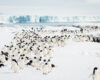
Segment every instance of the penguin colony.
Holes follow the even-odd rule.
[[[42,36],[38,34],[36,30],[30,29],[32,30],[23,30],[20,32],[16,34],[15,35],[12,41],[12,42],[9,43],[9,45],[3,45],[5,46],[1,49],[0,58],[0,67],[1,67],[5,66],[5,62],[10,61],[11,63],[11,68],[15,74],[16,73],[21,69],[24,69],[26,65],[27,66],[31,66],[35,68],[37,70],[39,70],[43,72],[43,74],[47,74],[50,73],[55,66],[55,65],[51,63],[51,61],[53,57],[53,49],[55,44],[57,44],[59,46],[64,46],[65,44],[65,38],[66,40],[65,36]]]
[[[69,40],[69,39],[80,42],[88,41],[93,42],[99,42],[100,40],[99,38],[92,36],[94,35],[89,35],[83,34],[87,32],[88,33],[93,31],[97,31],[100,30],[100,28],[99,27],[93,28],[95,27],[83,28],[79,27],[79,30],[69,30],[65,28],[60,30],[61,31],[53,30],[45,30],[42,28],[32,28],[28,30],[24,30],[24,29],[20,32],[16,33],[14,37],[10,43],[8,44],[10,45],[3,45],[5,46],[1,49],[0,54],[0,68],[5,66],[5,62],[10,61],[11,63],[11,68],[15,74],[16,73],[19,72],[20,69],[24,69],[26,65],[27,66],[31,66],[35,68],[37,70],[43,71],[42,72],[43,74],[47,74],[51,72],[55,66],[52,62],[52,60],[54,53],[53,48],[56,46],[63,47],[65,46],[67,41],[65,40]],[[56,35],[56,33],[58,33],[59,31],[60,35]],[[48,35],[50,34],[51,36]]]

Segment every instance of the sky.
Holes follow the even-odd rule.
[[[42,14],[42,16],[46,15],[51,16],[96,16],[100,15],[100,0],[0,0],[0,14],[11,15],[37,15],[41,16]]]

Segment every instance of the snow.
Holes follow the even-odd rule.
[[[9,67],[1,68],[0,71],[0,80],[90,80],[93,78],[89,75],[91,75],[94,67],[96,66],[100,68],[100,43],[86,42],[75,42],[70,40],[68,41],[67,42],[66,46],[62,47],[55,47],[54,50],[54,57],[52,61],[56,66],[53,70],[52,72],[47,75],[43,75],[40,71],[37,70],[32,67],[25,67],[24,70],[19,70],[21,71],[17,73],[13,73],[10,67],[10,64]],[[15,33],[16,33],[22,29],[22,28],[3,27],[0,27],[0,50],[1,48],[4,44],[8,44],[11,40]]]

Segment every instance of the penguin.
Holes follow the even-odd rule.
[[[38,62],[37,57],[34,57],[32,61],[32,67],[36,67],[37,63]]]
[[[50,63],[51,60],[49,59],[47,60],[45,59],[43,60],[44,62],[42,66],[41,71],[42,71],[44,75],[46,75],[52,71],[52,70],[55,66],[55,65]]]
[[[20,69],[24,69],[25,65],[25,59],[23,55],[25,54],[23,54],[20,58],[18,62],[19,67]]]
[[[11,67],[14,73],[17,73],[19,70],[18,61],[17,63],[16,59],[12,59],[11,64],[12,62],[12,67]]]
[[[43,62],[42,59],[42,57],[40,57],[36,65],[36,69],[39,70],[41,70]]]
[[[5,55],[1,55],[1,61],[3,64],[6,60],[6,59]]]
[[[53,50],[50,48],[48,51],[48,56],[51,58],[53,58]]]
[[[94,67],[92,76],[93,78],[93,80],[100,80],[100,73],[98,67]]]
[[[3,63],[6,61],[8,61],[8,52],[5,52],[1,51],[2,54],[1,59]]]

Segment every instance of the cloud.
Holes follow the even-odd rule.
[[[8,14],[19,15],[29,14],[34,15],[54,15],[54,16],[56,15],[61,16],[78,15],[100,15],[100,10],[99,12],[100,5],[96,5],[100,3],[100,1],[98,0],[0,0],[0,13]]]

